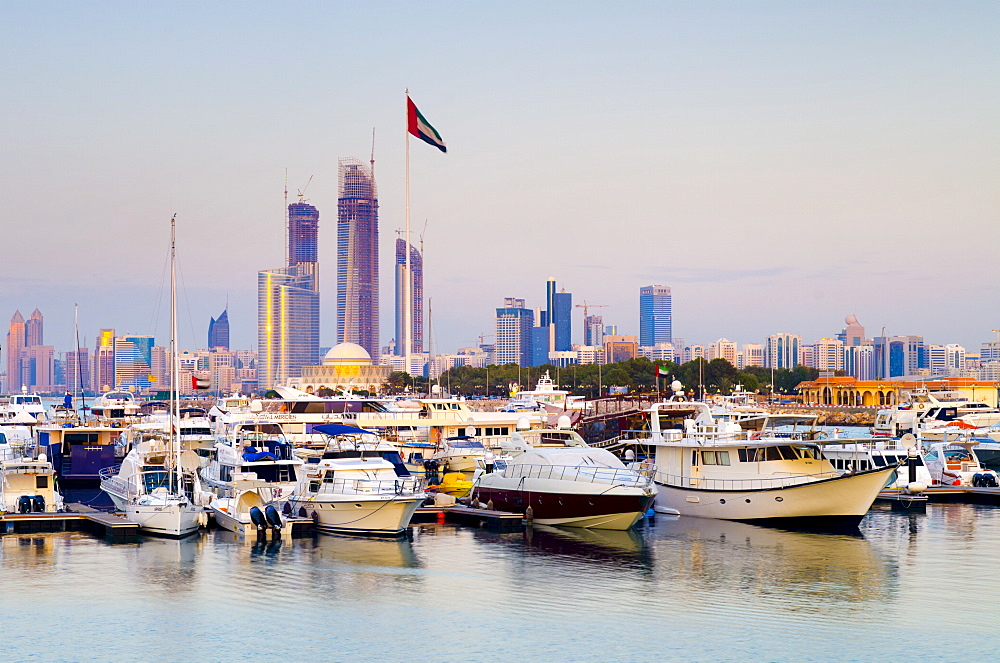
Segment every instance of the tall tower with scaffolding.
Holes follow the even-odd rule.
[[[337,291],[337,341],[355,343],[364,347],[373,358],[379,356],[379,265],[378,242],[378,195],[371,167],[354,158],[340,158],[339,164]]]

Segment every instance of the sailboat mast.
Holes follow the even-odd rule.
[[[180,453],[177,436],[177,427],[179,423],[179,400],[177,336],[176,293],[175,246],[175,235],[176,213],[171,217],[170,272],[170,375],[172,401],[170,423],[170,447],[174,460],[175,481],[178,493],[180,492]]]

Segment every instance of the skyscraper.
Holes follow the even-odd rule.
[[[18,309],[11,319],[6,341],[7,361],[7,391],[11,393],[18,392],[23,384],[20,370],[21,352],[25,345],[26,338],[24,318]]]
[[[603,340],[604,336],[603,317],[599,315],[591,315],[584,318],[584,345],[589,346],[602,346],[604,342]]]
[[[115,379],[113,383],[115,387],[129,387],[135,390],[139,390],[149,386],[151,381],[147,378],[151,372],[151,355],[154,339],[151,335],[126,335],[114,337],[114,371]]]
[[[640,329],[639,344],[646,347],[653,346],[659,343],[672,343],[672,295],[670,286],[656,285],[640,287]]]
[[[263,391],[285,383],[289,378],[300,377],[302,366],[318,364],[319,358],[318,230],[319,213],[317,208],[308,204],[301,197],[298,203],[289,204],[287,212],[288,234],[287,267],[258,271],[258,354],[260,361],[257,386]],[[209,347],[229,347],[228,310],[209,326]]]
[[[318,233],[319,213],[317,208],[312,205],[306,203],[300,198],[299,202],[288,205],[288,239],[287,266],[293,266],[299,263],[318,263]]]
[[[32,313],[25,324],[25,345],[26,347],[43,345],[43,315],[37,307]]]
[[[229,349],[229,345],[230,333],[228,315],[228,308],[220,314],[218,319],[212,317],[208,329],[208,348],[222,348]]]
[[[802,363],[802,341],[800,336],[784,333],[768,336],[765,343],[765,366],[771,368],[781,368],[792,369]]]
[[[552,310],[549,317],[554,329],[554,341],[553,350],[558,351],[569,351],[572,346],[572,314],[573,310],[572,295],[564,290],[553,294],[552,301]]]
[[[289,378],[299,377],[303,366],[319,364],[319,294],[317,286],[317,263],[299,263],[293,266],[258,272],[258,386],[263,391],[285,383]]]
[[[114,347],[115,329],[100,329],[95,344],[95,350],[93,358],[94,368],[91,374],[93,382],[92,389],[99,393],[115,387],[114,355]]]
[[[529,365],[531,360],[531,335],[534,324],[534,312],[525,308],[525,299],[506,298],[503,308],[496,308],[495,344],[493,359],[493,363],[500,365],[511,363],[516,363],[523,366]]]
[[[397,237],[395,251],[395,354],[401,356],[405,355],[404,339],[405,335],[405,299],[404,284],[406,264],[405,240]],[[416,248],[410,246],[410,267],[412,275],[413,301],[412,315],[413,323],[413,336],[412,353],[423,353],[423,310],[422,255]]]
[[[359,160],[352,158],[341,158],[339,164],[337,290],[337,341],[355,343],[365,348],[372,357],[379,356],[379,303],[378,196],[371,169]]]

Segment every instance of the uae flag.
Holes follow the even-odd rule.
[[[192,375],[191,378],[192,385],[192,389],[199,390],[205,390],[211,388],[210,384],[210,380],[206,378],[199,378],[198,376]]]
[[[409,97],[407,95],[407,116],[408,132],[418,138],[431,145],[436,147],[443,152],[447,151],[445,143],[437,131],[423,116]]]
[[[667,377],[669,376],[669,372],[659,365],[657,365],[657,371],[656,373],[657,377]]]

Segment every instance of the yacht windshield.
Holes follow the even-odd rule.
[[[447,442],[452,448],[471,449],[483,449],[484,445],[480,441],[473,439],[451,439]]]

